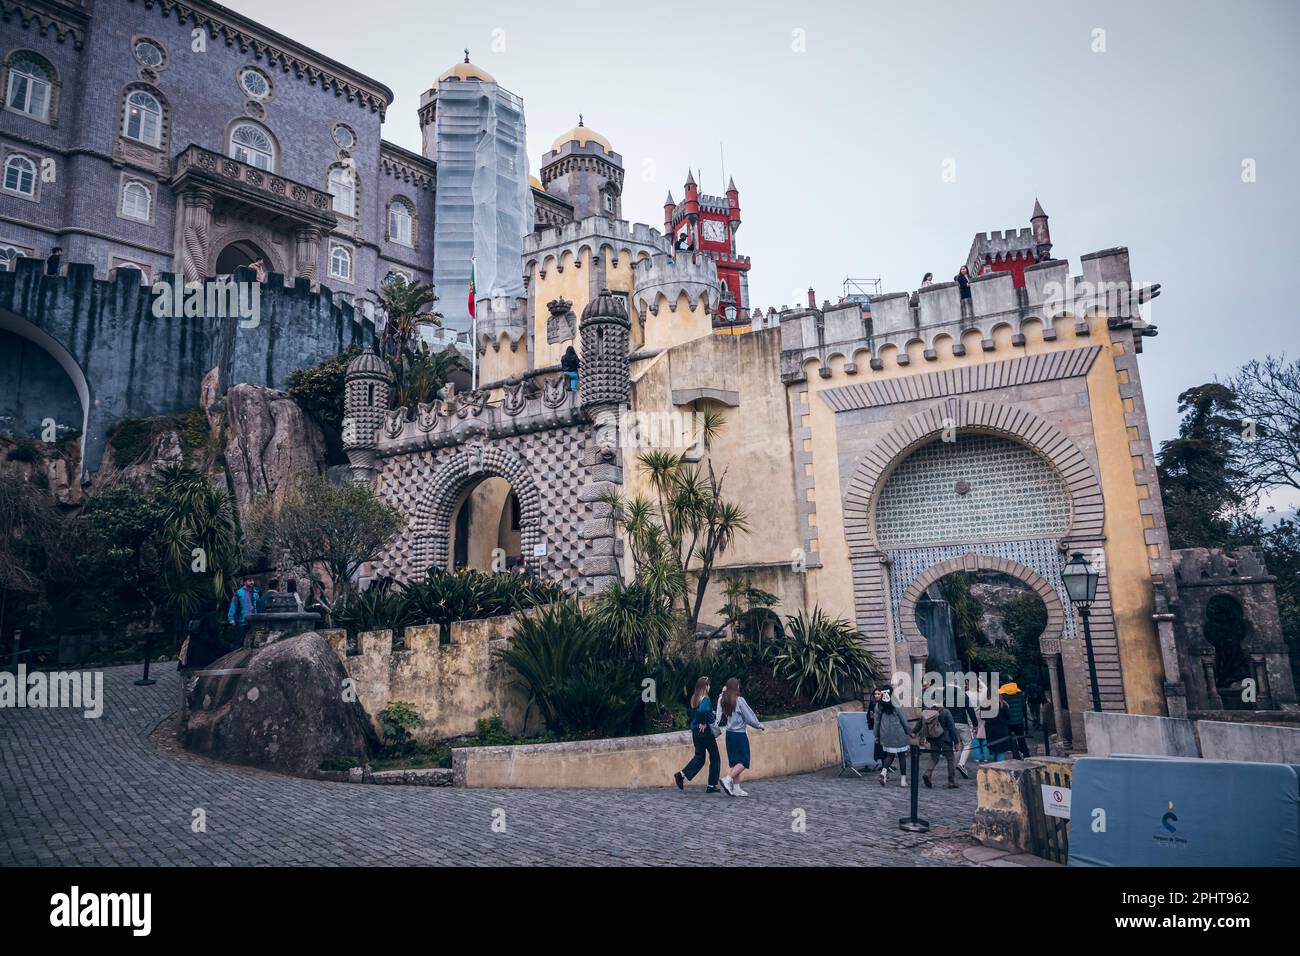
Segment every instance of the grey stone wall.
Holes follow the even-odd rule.
[[[29,418],[44,395],[64,392],[68,379],[85,390],[83,469],[97,470],[108,430],[118,420],[184,411],[197,405],[201,380],[210,368],[220,367],[222,390],[243,382],[283,389],[292,370],[324,360],[353,345],[373,343],[374,325],[356,318],[350,305],[336,303],[328,287],[313,292],[304,281],[286,286],[275,276],[260,288],[260,317],[256,326],[246,328],[234,318],[154,318],[152,290],[139,283],[139,273],[123,269],[112,281],[95,280],[91,264],[72,264],[63,277],[44,276],[39,261],[20,261],[15,272],[0,272],[0,325],[61,361],[32,365],[33,379],[0,379],[5,394],[13,394]],[[241,278],[251,281],[252,273],[244,269]],[[71,425],[81,430],[81,417]]]

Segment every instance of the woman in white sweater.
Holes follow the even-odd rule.
[[[746,726],[762,730],[763,726],[743,697],[739,696],[740,685],[737,678],[731,677],[726,683],[717,706],[717,725],[725,729],[725,743],[730,772],[720,780],[720,784],[727,793],[733,796],[743,797],[748,795],[739,785],[740,776],[750,765],[750,750]]]

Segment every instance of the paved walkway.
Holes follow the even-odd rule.
[[[834,771],[752,782],[748,800],[704,793],[702,786],[633,791],[498,791],[363,785],[310,781],[185,759],[159,752],[148,736],[179,704],[179,679],[173,665],[158,665],[154,687],[134,687],[138,666],[105,670],[103,717],[90,720],[71,710],[0,709],[0,864],[100,865],[419,864],[487,865],[554,864],[715,864],[720,861],[757,865],[971,865],[961,852],[976,844],[965,834],[976,806],[973,780],[958,790],[921,790],[920,814],[932,823],[930,835],[905,834],[896,823],[907,811],[907,790],[880,786],[877,778],[838,778]],[[204,833],[192,830],[196,809],[207,818]],[[794,832],[798,811],[802,811],[805,832]],[[492,830],[503,811],[505,832]]]

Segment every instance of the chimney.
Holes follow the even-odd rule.
[[[809,309],[817,309],[816,295],[814,289],[810,286],[807,291],[807,301]]]

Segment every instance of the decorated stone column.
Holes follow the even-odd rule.
[[[579,400],[582,411],[594,427],[585,449],[583,461],[590,479],[580,493],[580,500],[591,505],[591,518],[584,524],[583,537],[587,541],[586,556],[580,569],[587,579],[585,590],[595,593],[613,582],[620,573],[619,550],[613,507],[602,498],[621,487],[623,480],[618,421],[628,402],[630,321],[622,301],[606,288],[584,308],[579,329],[581,344],[581,365],[579,377]]]
[[[1052,638],[1040,638],[1040,648],[1049,676],[1049,687],[1058,741],[1063,748],[1068,748],[1070,741],[1070,729],[1065,710],[1062,705],[1060,671],[1061,666],[1060,639]]]
[[[210,274],[210,259],[209,238],[214,200],[214,192],[205,188],[192,186],[185,189],[181,195],[182,202],[180,248],[179,252],[181,269],[186,283],[200,282]]]
[[[310,283],[315,284],[317,279],[317,266],[321,233],[320,229],[313,227],[300,227],[295,232],[295,277],[307,279]]]

